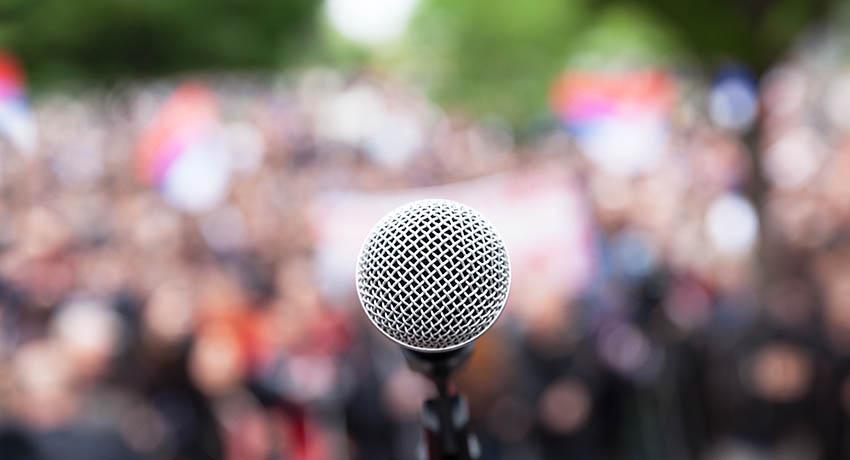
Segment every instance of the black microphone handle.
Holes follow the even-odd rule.
[[[403,348],[404,355],[411,369],[427,376],[437,387],[437,396],[424,401],[422,414],[423,438],[425,445],[425,460],[479,460],[482,451],[476,438],[469,430],[469,410],[468,405],[463,397],[452,392],[449,383],[450,376],[467,361],[472,352],[471,345],[453,351],[436,353],[424,353]]]

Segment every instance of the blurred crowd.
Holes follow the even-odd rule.
[[[37,143],[0,145],[0,459],[229,459],[416,459],[421,401],[433,393],[429,383],[407,369],[397,348],[371,328],[358,305],[352,283],[346,297],[326,295],[315,258],[317,247],[310,206],[316,196],[329,190],[398,190],[445,184],[533,167],[560,168],[580,185],[593,230],[588,246],[594,262],[587,285],[571,295],[541,286],[533,297],[509,301],[508,313],[480,341],[456,384],[468,399],[485,460],[585,458],[834,459],[850,457],[850,285],[844,279],[850,268],[850,189],[850,74],[802,53],[771,72],[758,89],[737,69],[708,82],[669,73],[625,75],[632,104],[610,116],[648,116],[592,125],[573,111],[519,143],[499,120],[477,122],[439,109],[413,88],[375,73],[349,76],[322,69],[283,79],[249,76],[202,78],[187,90],[176,82],[141,83],[91,91],[42,95],[31,108]],[[147,181],[138,153],[174,120],[158,115],[175,92],[196,91],[202,86],[215,96],[218,114],[213,143],[228,156],[227,166],[203,161],[161,183]],[[568,83],[568,100],[587,82]],[[757,136],[753,127],[758,110],[764,110]]]

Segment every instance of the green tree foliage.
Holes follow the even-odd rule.
[[[425,79],[438,99],[450,105],[462,107],[478,116],[498,115],[517,126],[522,127],[546,112],[549,90],[553,82],[567,65],[593,66],[596,61],[603,64],[632,62],[653,63],[684,54],[674,33],[649,10],[632,5],[611,4],[600,7],[597,3],[581,0],[537,0],[533,2],[520,2],[509,0],[424,0],[413,24],[406,57],[420,64],[413,67],[415,76]]]
[[[61,81],[98,81],[163,75],[182,71],[234,69],[277,69],[301,62],[319,62],[347,68],[369,66],[398,70],[425,84],[439,101],[477,116],[498,116],[520,127],[547,113],[547,96],[552,83],[567,66],[590,67],[681,62],[705,66],[708,71],[716,64],[731,60],[747,64],[760,73],[781,56],[799,33],[828,13],[831,0],[422,0],[407,38],[387,48],[369,51],[317,27],[322,2],[318,0],[4,0],[0,2],[0,46],[18,54],[36,85]]]
[[[32,78],[38,83],[84,79],[108,79],[168,74],[188,70],[272,68],[291,63],[302,55],[303,50],[311,46],[318,3],[312,0],[6,0],[0,3],[0,46],[12,50],[23,60]]]
[[[643,0],[635,3],[646,9],[653,11],[655,15],[677,31],[682,43],[698,56],[701,62],[710,66],[724,61],[733,60],[748,65],[758,73],[763,72],[783,55],[802,32],[824,20],[839,2],[827,0]],[[623,0],[606,0],[610,4],[623,3]]]
[[[498,114],[521,127],[546,110],[546,98],[552,82],[566,66],[599,67],[662,64],[683,64],[700,67],[710,72],[717,65],[732,61],[748,65],[759,74],[783,55],[796,37],[827,14],[832,3],[828,0],[538,0],[531,2],[504,0],[424,0],[413,26],[407,58],[420,64],[414,68],[416,76],[424,76],[439,100],[468,109],[476,115]]]
[[[546,88],[554,76],[562,69],[566,54],[576,30],[586,18],[587,12],[583,2],[556,0],[536,0],[532,3],[507,0],[424,0],[412,25],[408,58],[417,62],[412,68],[415,76],[427,79],[437,98],[449,104],[466,108],[475,114],[498,114],[511,120],[528,119],[545,106]]]

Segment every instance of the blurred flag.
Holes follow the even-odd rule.
[[[647,172],[663,157],[667,143],[667,121],[676,101],[677,92],[674,80],[666,72],[650,70],[614,73],[606,72],[568,72],[555,84],[551,96],[551,104],[554,111],[568,130],[575,136],[583,153],[603,169],[614,174],[631,175]]]
[[[381,193],[347,192],[329,193],[318,198],[311,207],[311,217],[317,238],[319,274],[329,295],[347,296],[355,288],[352,273],[361,246],[371,227],[384,215],[393,209],[410,201],[428,198],[443,198],[455,200],[473,207],[492,222],[505,240],[511,258],[512,270],[512,287],[509,301],[530,308],[536,305],[535,296],[544,291],[567,297],[577,294],[588,280],[593,261],[591,229],[582,194],[568,175],[554,168],[543,168],[535,170],[502,174],[446,186]],[[344,292],[333,292],[341,286],[346,288]]]
[[[179,87],[164,105],[151,124],[143,133],[137,150],[136,171],[138,179],[148,185],[158,188],[166,200],[173,206],[179,209],[192,212],[202,212],[212,209],[222,201],[228,192],[231,169],[229,154],[216,130],[220,123],[218,102],[213,92],[203,84],[188,83]]]
[[[0,132],[7,137],[10,143],[18,150],[26,154],[34,153],[36,146],[37,134],[35,122],[26,98],[25,76],[23,70],[15,57],[0,50]]]

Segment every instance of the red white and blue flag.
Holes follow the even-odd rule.
[[[136,174],[138,179],[149,186],[156,187],[171,205],[182,210],[193,212],[202,212],[214,208],[223,200],[229,189],[230,159],[219,135],[220,117],[218,101],[215,95],[207,86],[197,83],[186,83],[175,90],[148,127],[142,134],[136,156]]]
[[[15,149],[23,153],[30,154],[35,151],[37,138],[35,122],[26,97],[26,87],[24,71],[15,57],[7,53],[0,51],[0,132]]]
[[[609,72],[587,72],[575,71],[567,72],[555,85],[551,94],[551,107],[569,133],[574,135],[583,153],[603,169],[614,174],[631,175],[644,173],[658,163],[666,150],[668,121],[677,99],[677,89],[674,79],[666,72],[654,70]]]

